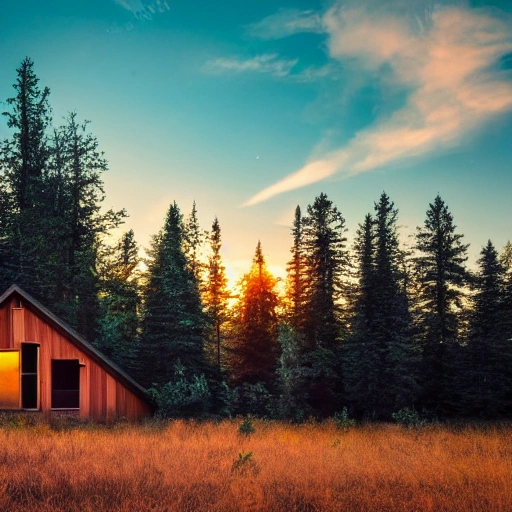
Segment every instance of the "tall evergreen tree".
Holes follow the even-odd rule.
[[[183,245],[188,268],[194,275],[200,290],[202,289],[203,282],[204,264],[201,260],[201,254],[205,240],[205,234],[201,229],[198,219],[197,214],[196,202],[194,200],[191,212],[184,225],[184,230]]]
[[[463,235],[457,234],[452,215],[441,197],[437,196],[429,206],[424,226],[417,229],[416,240],[416,248],[419,254],[415,259],[415,264],[420,296],[418,316],[419,327],[422,331],[423,351],[422,375],[423,381],[423,403],[428,407],[442,412],[450,408],[452,390],[448,389],[454,363],[447,356],[459,340],[459,330],[460,312],[463,306],[464,289],[471,279],[465,266],[468,245],[462,243]]]
[[[307,266],[304,248],[303,232],[304,228],[300,206],[296,206],[292,230],[293,244],[290,250],[292,257],[287,266],[286,297],[287,314],[290,325],[296,333],[304,334],[305,330],[306,311],[307,299]]]
[[[352,315],[351,321],[352,327],[351,333],[343,347],[344,381],[347,397],[356,415],[360,417],[366,415],[370,416],[377,408],[380,390],[378,386],[379,382],[379,355],[373,335],[375,314],[379,306],[376,299],[375,270],[376,224],[372,215],[367,213],[363,222],[357,229],[354,246],[357,284],[353,290],[351,307]]]
[[[301,344],[299,351],[305,385],[301,392],[311,412],[324,416],[333,414],[338,405],[342,391],[341,386],[341,367],[339,359],[341,340],[346,334],[346,320],[343,309],[345,287],[349,264],[346,246],[345,227],[345,220],[334,204],[322,192],[307,209],[307,214],[303,219],[303,243],[307,274],[306,285],[306,301],[304,310],[303,335],[297,338]]]
[[[108,167],[107,161],[98,148],[98,141],[87,129],[88,122],[78,124],[76,113],[70,113],[67,119],[67,124],[61,128],[59,133],[63,165],[62,169],[55,166],[54,182],[55,201],[60,204],[60,210],[56,212],[55,225],[59,226],[58,235],[58,243],[55,248],[61,259],[57,259],[55,273],[58,277],[55,281],[59,285],[55,292],[56,307],[60,309],[61,314],[89,340],[96,340],[98,335],[99,304],[98,300],[99,286],[99,278],[97,269],[98,247],[100,238],[119,225],[127,214],[123,211],[117,212],[110,210],[104,213],[100,211],[105,195],[101,175]]]
[[[46,87],[41,91],[38,85],[39,80],[33,70],[33,61],[27,57],[22,62],[17,71],[17,80],[13,87],[17,96],[7,99],[7,103],[13,111],[3,113],[7,118],[7,126],[15,130],[11,140],[4,141],[2,165],[5,177],[10,191],[13,195],[16,208],[20,212],[36,206],[41,192],[41,182],[44,177],[46,162],[49,155],[49,151],[46,131],[51,122],[51,111],[48,101],[50,90]]]
[[[511,405],[508,396],[512,390],[510,386],[511,382],[509,375],[512,362],[512,344],[507,341],[503,321],[502,305],[504,297],[504,269],[498,258],[498,254],[490,239],[487,244],[482,250],[478,261],[480,270],[475,280],[474,310],[472,315],[468,349],[469,362],[465,374],[462,405],[464,406],[464,413],[482,417],[495,418],[504,415]]]
[[[231,352],[231,367],[233,379],[236,383],[247,383],[254,384],[263,381],[270,389],[274,385],[278,351],[277,343],[278,329],[278,318],[277,314],[278,296],[275,290],[276,280],[267,268],[260,243],[258,242],[251,269],[242,279],[242,286],[240,295],[236,306],[237,317],[237,334]]]
[[[417,353],[411,337],[410,318],[405,284],[407,278],[402,269],[402,252],[399,246],[397,227],[398,211],[385,193],[382,193],[379,202],[375,204],[376,240],[375,254],[374,297],[377,301],[373,321],[373,335],[376,343],[379,362],[378,387],[387,391],[381,395],[377,413],[385,417],[403,407],[413,406],[415,397],[418,390],[416,373],[417,369]]]
[[[412,341],[407,296],[405,290],[405,279],[401,265],[402,255],[399,246],[396,223],[398,211],[384,192],[375,206],[375,218],[368,214],[357,232],[355,249],[358,262],[359,287],[354,306],[354,326],[352,338],[345,348],[345,357],[347,361],[347,390],[358,413],[374,418],[389,418],[391,413],[405,406],[412,406],[417,388],[415,372],[417,368],[417,353]]]
[[[341,304],[344,275],[348,266],[348,253],[346,249],[345,220],[338,210],[328,198],[326,194],[322,193],[315,200],[313,204],[307,207],[307,215],[303,220],[303,231],[304,249],[307,260],[308,284],[308,296],[307,300],[305,334],[309,349],[323,348],[332,349],[337,346],[341,328]]]
[[[502,264],[504,271],[504,292],[501,310],[502,314],[501,321],[507,339],[512,340],[512,243],[508,241],[499,257],[500,263]]]
[[[126,370],[134,371],[137,348],[137,338],[138,334],[140,299],[138,279],[138,268],[139,262],[138,247],[134,238],[134,231],[130,230],[122,235],[117,244],[112,247],[103,247],[98,271],[100,278],[100,305],[101,309],[100,332],[96,346],[113,361]]]
[[[12,138],[3,141],[0,148],[0,212],[2,217],[0,224],[0,279],[4,288],[15,282],[42,300],[46,294],[45,283],[42,277],[41,268],[48,256],[45,242],[48,236],[46,222],[47,206],[44,202],[44,194],[46,182],[46,167],[49,154],[47,131],[51,121],[51,110],[48,102],[49,88],[40,89],[38,85],[39,81],[33,70],[33,62],[26,57],[17,70],[17,79],[14,87],[16,95],[6,101],[11,110],[2,113],[7,117],[7,126],[14,130]]]
[[[212,226],[210,237],[210,247],[211,251],[208,259],[207,274],[207,278],[203,295],[203,300],[207,314],[213,326],[215,344],[215,360],[218,371],[221,371],[221,345],[222,337],[221,329],[228,316],[228,301],[230,293],[227,287],[228,282],[220,251],[222,245],[221,238],[221,229],[217,217],[215,217]]]
[[[147,387],[154,383],[162,385],[172,381],[175,376],[175,368],[179,366],[185,368],[190,373],[198,375],[205,370],[203,339],[205,319],[200,300],[197,282],[193,274],[187,267],[187,262],[183,248],[184,229],[182,215],[175,201],[169,208],[163,229],[153,238],[149,254],[146,284],[144,288],[144,309],[139,357],[140,363],[140,379]]]

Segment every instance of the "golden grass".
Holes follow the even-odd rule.
[[[479,511],[512,511],[512,427],[479,429],[469,428],[454,430],[438,427],[410,430],[391,425],[357,428],[345,431],[337,430],[332,423],[296,426],[270,422],[255,422],[256,433],[246,436],[237,433],[240,421],[198,424],[184,421],[176,421],[163,426],[156,425],[72,428],[56,431],[43,424],[28,427],[0,429],[0,510],[75,511],[275,511]]]

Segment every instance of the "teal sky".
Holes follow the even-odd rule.
[[[428,205],[438,192],[446,202],[470,248],[471,266],[489,237],[500,251],[512,233],[512,1],[351,0],[340,1],[278,0],[241,1],[123,0],[1,0],[0,5],[0,102],[13,95],[15,70],[26,55],[32,58],[42,86],[50,86],[54,123],[59,124],[68,111],[76,111],[80,119],[88,119],[111,166],[104,176],[107,196],[105,206],[128,209],[127,228],[133,228],[140,244],[147,247],[150,235],[160,230],[168,205],[175,199],[186,216],[196,200],[200,222],[206,230],[217,214],[223,232],[224,258],[234,275],[247,271],[259,238],[271,269],[281,274],[289,257],[291,219],[297,203],[304,209],[324,190],[346,217],[349,239],[384,189],[399,208],[403,239],[423,222]],[[1,120],[0,138],[10,136],[5,121]]]

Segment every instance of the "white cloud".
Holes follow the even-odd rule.
[[[311,10],[302,11],[295,9],[280,9],[278,12],[267,17],[258,22],[248,26],[248,34],[254,37],[266,40],[278,39],[301,33],[323,33],[321,16],[317,13]]]
[[[407,103],[386,118],[378,120],[358,133],[342,148],[326,154],[258,193],[245,204],[253,205],[281,193],[316,182],[338,173],[347,176],[369,171],[398,160],[421,155],[459,143],[464,136],[487,121],[495,115],[512,109],[512,82],[495,65],[501,56],[512,51],[512,28],[494,13],[453,7],[434,11],[428,30],[413,31],[405,18],[373,13],[360,7],[350,8],[335,6],[325,14],[323,22],[329,37],[329,53],[332,58],[341,62],[350,62],[357,69],[378,73],[385,67],[391,69],[393,84],[410,89]]]
[[[170,10],[170,6],[166,0],[155,0],[151,1],[135,0],[115,0],[113,1],[127,10],[132,12],[136,18],[141,19],[152,20],[153,14],[162,13]]]
[[[270,54],[264,54],[249,58],[244,59],[238,58],[219,58],[208,61],[205,66],[206,70],[212,72],[230,72],[234,73],[253,72],[270,74],[277,77],[281,77],[288,76],[298,61],[298,59],[290,59],[280,58],[278,54],[274,53]]]

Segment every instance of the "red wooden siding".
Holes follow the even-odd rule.
[[[40,400],[40,408],[42,412],[51,412],[51,359],[71,359],[78,360],[80,365],[80,416],[96,420],[108,420],[118,417],[125,417],[133,421],[152,414],[151,406],[135,393],[130,388],[107,363],[81,349],[78,343],[56,326],[47,321],[32,305],[21,299],[21,309],[19,299],[12,296],[7,298],[0,308],[0,349],[20,349],[23,342],[37,343],[40,347],[39,360]]]

